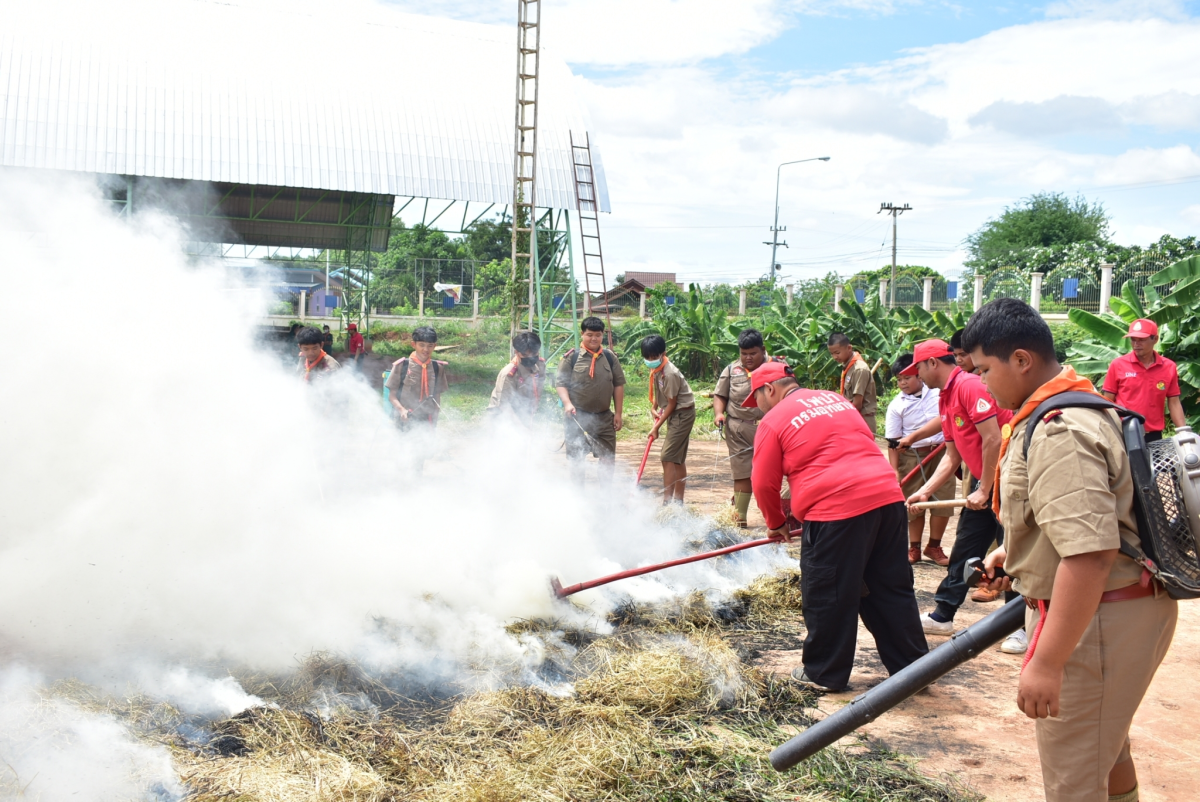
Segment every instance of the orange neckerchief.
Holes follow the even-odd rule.
[[[845,382],[847,374],[856,362],[860,361],[866,363],[859,352],[854,351],[851,359],[846,364],[841,374],[839,389],[839,394],[845,395]]]
[[[410,356],[410,360],[421,367],[421,386],[418,404],[430,395],[428,383],[428,377],[427,370],[429,362],[422,363],[417,358],[415,350]],[[432,355],[429,360],[432,361]]]
[[[598,352],[592,352],[584,346],[581,346],[584,351],[592,357],[589,372],[589,378],[594,378],[594,370],[596,361],[603,353],[603,346]]]
[[[1030,416],[1040,403],[1052,396],[1067,391],[1079,391],[1088,392],[1099,396],[1091,382],[1085,378],[1078,377],[1073,368],[1068,365],[1053,379],[1039,387],[1025,402],[1021,408],[1010,421],[1002,427],[1002,440],[996,465],[993,488],[992,509],[998,516],[1000,509],[1000,466],[1011,440],[1012,434],[1018,424]]]
[[[661,362],[659,366],[651,370],[649,377],[649,399],[652,410],[655,406],[655,380],[656,374],[662,373],[668,363],[668,359],[664,354],[661,358]]]
[[[311,371],[325,359],[326,353],[322,350],[319,357],[317,359],[310,363],[306,361],[306,367],[304,376],[304,380],[309,383]]]

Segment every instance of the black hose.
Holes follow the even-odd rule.
[[[962,664],[1004,639],[1023,625],[1026,608],[1025,600],[1019,597],[969,627],[954,634],[947,642],[852,701],[841,709],[805,730],[771,752],[769,759],[775,770],[783,771],[810,757],[849,733],[870,722]]]

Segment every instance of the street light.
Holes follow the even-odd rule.
[[[776,275],[776,252],[779,245],[778,236],[779,231],[784,230],[779,227],[779,197],[781,168],[788,165],[814,161],[821,161],[828,162],[832,157],[825,156],[787,162],[780,164],[777,169],[777,176],[774,224],[772,228],[773,240],[769,243],[763,242],[772,246],[772,251],[769,276],[773,287]],[[782,243],[784,247],[788,247],[786,241]]]

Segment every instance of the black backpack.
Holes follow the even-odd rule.
[[[1141,565],[1163,584],[1171,598],[1179,600],[1200,598],[1200,559],[1196,535],[1192,532],[1187,511],[1183,505],[1183,497],[1174,474],[1167,471],[1156,472],[1154,451],[1145,440],[1142,416],[1092,393],[1080,391],[1067,391],[1050,397],[1038,405],[1029,418],[1024,437],[1023,454],[1026,459],[1035,428],[1049,412],[1068,408],[1113,409],[1120,416],[1122,438],[1129,460],[1135,488],[1134,507],[1142,549],[1138,549],[1121,539],[1120,551]]]

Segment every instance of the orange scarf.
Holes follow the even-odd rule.
[[[427,370],[429,362],[422,363],[418,360],[414,351],[410,357],[410,361],[421,367],[421,387],[418,402],[419,403],[429,396],[428,375]],[[431,356],[430,361],[433,361]]]
[[[659,366],[651,370],[649,378],[649,399],[652,410],[655,406],[655,379],[657,374],[662,373],[668,363],[668,359],[664,354],[661,358],[661,362]]]
[[[1085,378],[1079,378],[1071,366],[1065,366],[1058,376],[1038,388],[1025,402],[1009,423],[1004,425],[1001,432],[1002,440],[996,465],[993,488],[992,509],[998,516],[1000,509],[1000,466],[1010,444],[1012,435],[1017,425],[1029,417],[1042,402],[1054,395],[1068,391],[1078,391],[1087,392],[1099,396],[1091,382]]]
[[[306,367],[304,376],[304,380],[309,383],[310,379],[310,374],[313,369],[325,359],[326,353],[322,350],[319,357],[317,359],[310,363],[306,361]]]
[[[596,361],[603,353],[603,346],[598,352],[592,352],[585,347],[582,347],[584,351],[592,357],[589,372],[589,378],[594,378],[594,372]]]
[[[845,392],[845,383],[848,372],[856,362],[865,362],[860,353],[856,351],[854,351],[851,359],[849,359],[841,374],[839,389],[839,394],[844,396]]]

